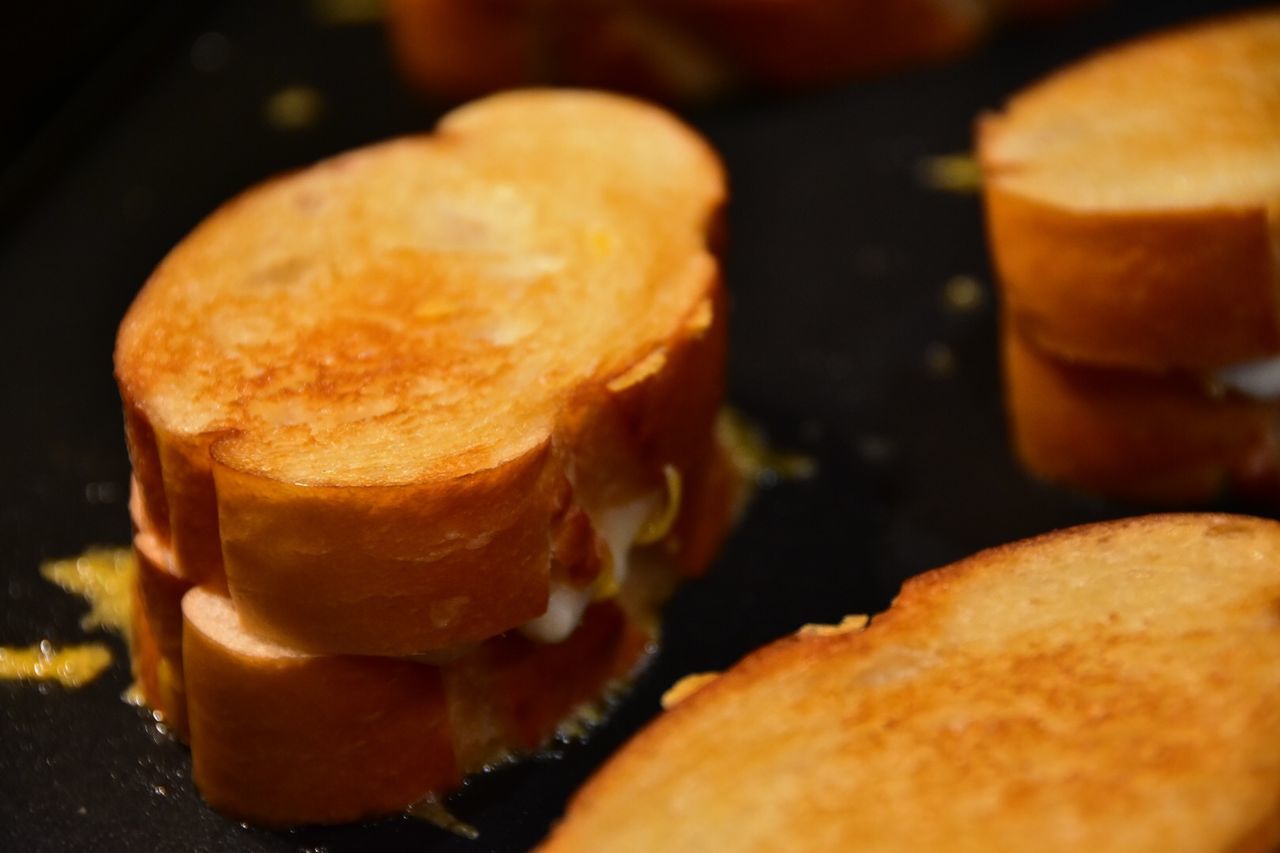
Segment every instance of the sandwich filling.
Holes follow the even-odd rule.
[[[1276,357],[1232,365],[1216,372],[1213,376],[1214,381],[1225,387],[1259,401],[1269,401],[1280,400],[1280,357]]]

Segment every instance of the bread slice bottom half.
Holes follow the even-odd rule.
[[[1144,371],[1079,364],[1048,353],[1031,343],[1013,323],[1006,322],[1001,334],[1006,405],[1012,442],[1017,457],[1028,470],[1048,481],[1111,497],[1160,504],[1211,500],[1227,489],[1259,497],[1275,496],[1280,479],[1277,434],[1280,411],[1275,403],[1251,399],[1189,373]]]
[[[1015,94],[1000,112],[980,117],[976,139],[992,259],[1000,277],[1004,308],[1036,345],[1080,362],[1135,369],[1209,371],[1280,355],[1280,216],[1280,62],[1280,10],[1269,8],[1207,20],[1147,35],[1072,63]]]
[[[617,597],[589,605],[576,629],[561,643],[539,643],[513,632],[430,659],[308,654],[267,640],[243,626],[226,591],[212,586],[193,587],[170,569],[171,557],[145,529],[134,536],[138,568],[131,647],[135,677],[145,701],[191,750],[196,785],[210,806],[235,819],[271,826],[340,823],[402,811],[419,799],[457,788],[464,776],[512,756],[536,751],[560,731],[571,732],[596,716],[615,687],[624,683],[646,659],[653,642],[656,604],[643,585],[657,583],[670,569],[642,559]]]

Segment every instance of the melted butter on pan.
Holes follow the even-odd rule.
[[[430,794],[408,806],[406,812],[410,817],[428,822],[442,829],[469,840],[476,840],[479,836],[478,829],[460,820],[447,809],[436,795]]]
[[[982,184],[982,173],[981,166],[971,154],[961,153],[927,157],[918,162],[916,168],[916,176],[919,182],[928,189],[961,194],[970,194],[980,191]]]
[[[96,548],[77,557],[47,562],[41,568],[41,575],[67,592],[81,596],[89,603],[90,611],[80,622],[85,631],[103,629],[123,634],[127,631],[131,604],[131,592],[136,566],[131,548]],[[102,643],[75,644],[59,648],[47,639],[26,647],[0,646],[0,680],[55,681],[66,687],[78,688],[94,680],[110,666],[113,658],[110,649]]]
[[[727,407],[718,414],[715,426],[718,440],[729,456],[731,462],[749,484],[769,485],[780,480],[805,479],[814,475],[818,467],[811,457],[798,453],[783,451],[770,447],[760,429],[753,425],[741,414]]]
[[[94,548],[77,557],[47,562],[41,568],[41,575],[67,592],[83,597],[90,604],[90,611],[81,621],[81,627],[87,631],[101,628],[119,633],[126,632],[129,624],[132,586],[136,571],[133,553],[129,548]]]
[[[104,644],[94,643],[57,648],[47,640],[25,648],[0,647],[0,680],[55,681],[65,687],[78,688],[94,680],[110,665],[112,658],[110,650]]]

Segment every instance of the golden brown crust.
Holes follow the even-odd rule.
[[[1280,350],[1280,306],[1277,302],[1277,274],[1267,210],[1261,206],[1219,207],[1181,211],[1078,211],[1031,198],[1002,186],[998,172],[984,186],[989,241],[1002,288],[1004,311],[1038,346],[1071,359],[1097,364],[1156,369],[1179,367],[1203,370],[1272,356]],[[985,122],[980,138],[991,132]]]
[[[240,615],[252,629],[281,643],[317,652],[405,655],[485,639],[535,618],[545,610],[550,569],[550,492],[558,484],[549,449],[541,446],[516,463],[440,484],[381,487],[297,487],[218,466],[216,480],[227,583]]]
[[[210,806],[234,818],[272,826],[341,822],[400,811],[427,792],[447,790],[461,781],[454,757],[442,680],[438,668],[402,660],[308,655],[269,648],[247,650],[234,644],[234,611],[215,594],[198,588],[184,598],[184,658],[194,781]]]
[[[1280,13],[1270,10],[1210,21],[1145,37],[1103,52],[1057,72],[1013,97],[1002,113],[984,117],[977,128],[990,242],[1008,315],[1036,345],[1054,354],[1098,365],[1209,370],[1280,353],[1280,161],[1273,142],[1280,133],[1280,70],[1272,59],[1280,49]]]
[[[483,639],[526,622],[546,609],[551,546],[565,513],[565,483],[573,503],[595,515],[661,485],[666,465],[699,482],[723,385],[725,342],[723,291],[710,245],[724,199],[723,175],[713,153],[687,128],[655,108],[605,94],[542,91],[506,94],[453,112],[433,138],[399,140],[347,155],[251,191],[216,213],[165,259],[122,323],[116,358],[142,500],[173,547],[178,573],[197,583],[227,583],[242,616],[256,631],[296,647],[333,653],[406,654]],[[263,233],[291,227],[289,241],[264,241]]]
[[[165,551],[152,534],[143,531],[134,536],[134,553],[138,568],[138,581],[134,603],[147,614],[146,619],[154,636],[160,654],[180,671],[182,652],[182,626],[181,599],[192,586],[188,581],[175,575],[168,566],[169,560]]]
[[[579,626],[565,641],[555,644],[538,643],[516,633],[491,639],[458,661],[443,667],[451,701],[472,713],[453,715],[460,738],[466,739],[474,710],[482,706],[498,735],[495,741],[459,752],[465,772],[472,772],[510,754],[526,754],[542,746],[575,711],[601,705],[606,686],[626,680],[644,659],[654,637],[629,619],[615,601],[602,601],[588,607]]]
[[[627,618],[616,602],[599,602],[588,608],[578,629],[560,644],[538,644],[515,634],[493,638],[438,665],[401,659],[306,654],[276,645],[244,628],[227,598],[200,587],[185,599],[184,655],[194,773],[197,786],[210,805],[232,817],[271,826],[343,822],[400,811],[426,794],[442,794],[456,787],[464,773],[480,771],[487,764],[539,748],[579,709],[600,702],[608,686],[628,677],[645,657],[652,636]]]
[[[134,534],[133,549],[137,575],[131,601],[130,655],[135,682],[146,705],[160,714],[166,726],[183,742],[188,739],[188,729],[182,659],[182,637],[183,623],[181,599],[193,584],[174,572],[171,552],[157,532],[142,502],[140,490],[135,479],[131,484],[129,507]]]
[[[435,662],[313,655],[276,644],[244,627],[225,593],[202,587],[194,596],[185,619],[183,601],[192,585],[167,570],[172,557],[141,521],[134,540],[139,572],[133,598],[130,650],[135,678],[143,699],[179,739],[191,745],[199,787],[210,803],[231,816],[269,825],[340,822],[399,810],[424,794],[450,791],[462,774],[541,746],[584,707],[595,707],[610,686],[629,677],[646,656],[653,638],[640,619],[631,617],[613,600],[589,605],[578,628],[560,644],[541,644],[512,633],[443,655]],[[312,785],[308,773],[373,773],[368,788],[358,779]],[[343,689],[362,693],[359,698],[335,695]]]
[[[139,558],[139,577],[134,588],[130,619],[129,642],[132,674],[142,702],[160,717],[165,726],[181,741],[187,742],[189,734],[181,651],[181,630],[179,626],[177,656],[168,648],[173,638],[161,633],[156,615],[166,618],[175,611],[181,617],[180,596],[167,611],[154,593],[143,593],[141,587],[145,584],[144,573],[155,570]]]
[[[729,849],[1018,850],[1032,837],[1043,850],[1269,849],[1278,843],[1275,791],[1280,779],[1280,632],[1275,618],[1280,575],[1280,524],[1228,515],[1168,515],[1086,526],[996,548],[911,580],[891,607],[864,631],[806,632],[763,648],[678,704],[634,738],[579,792],[543,849],[555,851],[693,849],[711,839]]]
[[[1011,322],[1002,331],[1005,392],[1012,441],[1019,459],[1030,471],[1048,480],[1083,490],[1126,499],[1170,504],[1212,499],[1230,484],[1242,489],[1263,488],[1276,477],[1276,407],[1231,393],[1212,395],[1206,383],[1186,374],[1149,373],[1076,364],[1048,355],[1025,340]]]

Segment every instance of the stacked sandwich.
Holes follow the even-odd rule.
[[[1097,0],[692,0],[396,0],[388,4],[390,36],[405,77],[424,91],[448,97],[466,97],[503,88],[541,82],[596,85],[674,99],[706,97],[743,82],[783,88],[828,83],[855,76],[883,72],[955,56],[977,44],[997,16],[1054,16]]]
[[[545,742],[562,722],[636,667],[655,633],[655,608],[676,577],[704,570],[732,518],[739,483],[713,432],[725,369],[725,303],[713,246],[726,189],[717,158],[695,134],[665,113],[625,99],[589,93],[517,92],[476,103],[446,116],[436,134],[373,145],[257,187],[217,211],[172,251],[142,290],[121,326],[115,358],[134,473],[132,511],[140,570],[134,612],[134,665],[146,699],[191,746],[195,783],[212,806],[240,819],[275,825],[344,821],[401,810],[421,796],[455,787],[463,774]]]
[[[982,121],[979,136],[991,246],[1003,289],[1005,377],[1014,444],[1026,467],[1047,479],[1110,495],[1156,502],[1208,499],[1224,488],[1273,491],[1277,481],[1276,402],[1280,397],[1280,218],[1280,11],[1269,10],[1171,31],[1105,52],[1050,77],[1014,98],[1003,112]]]

